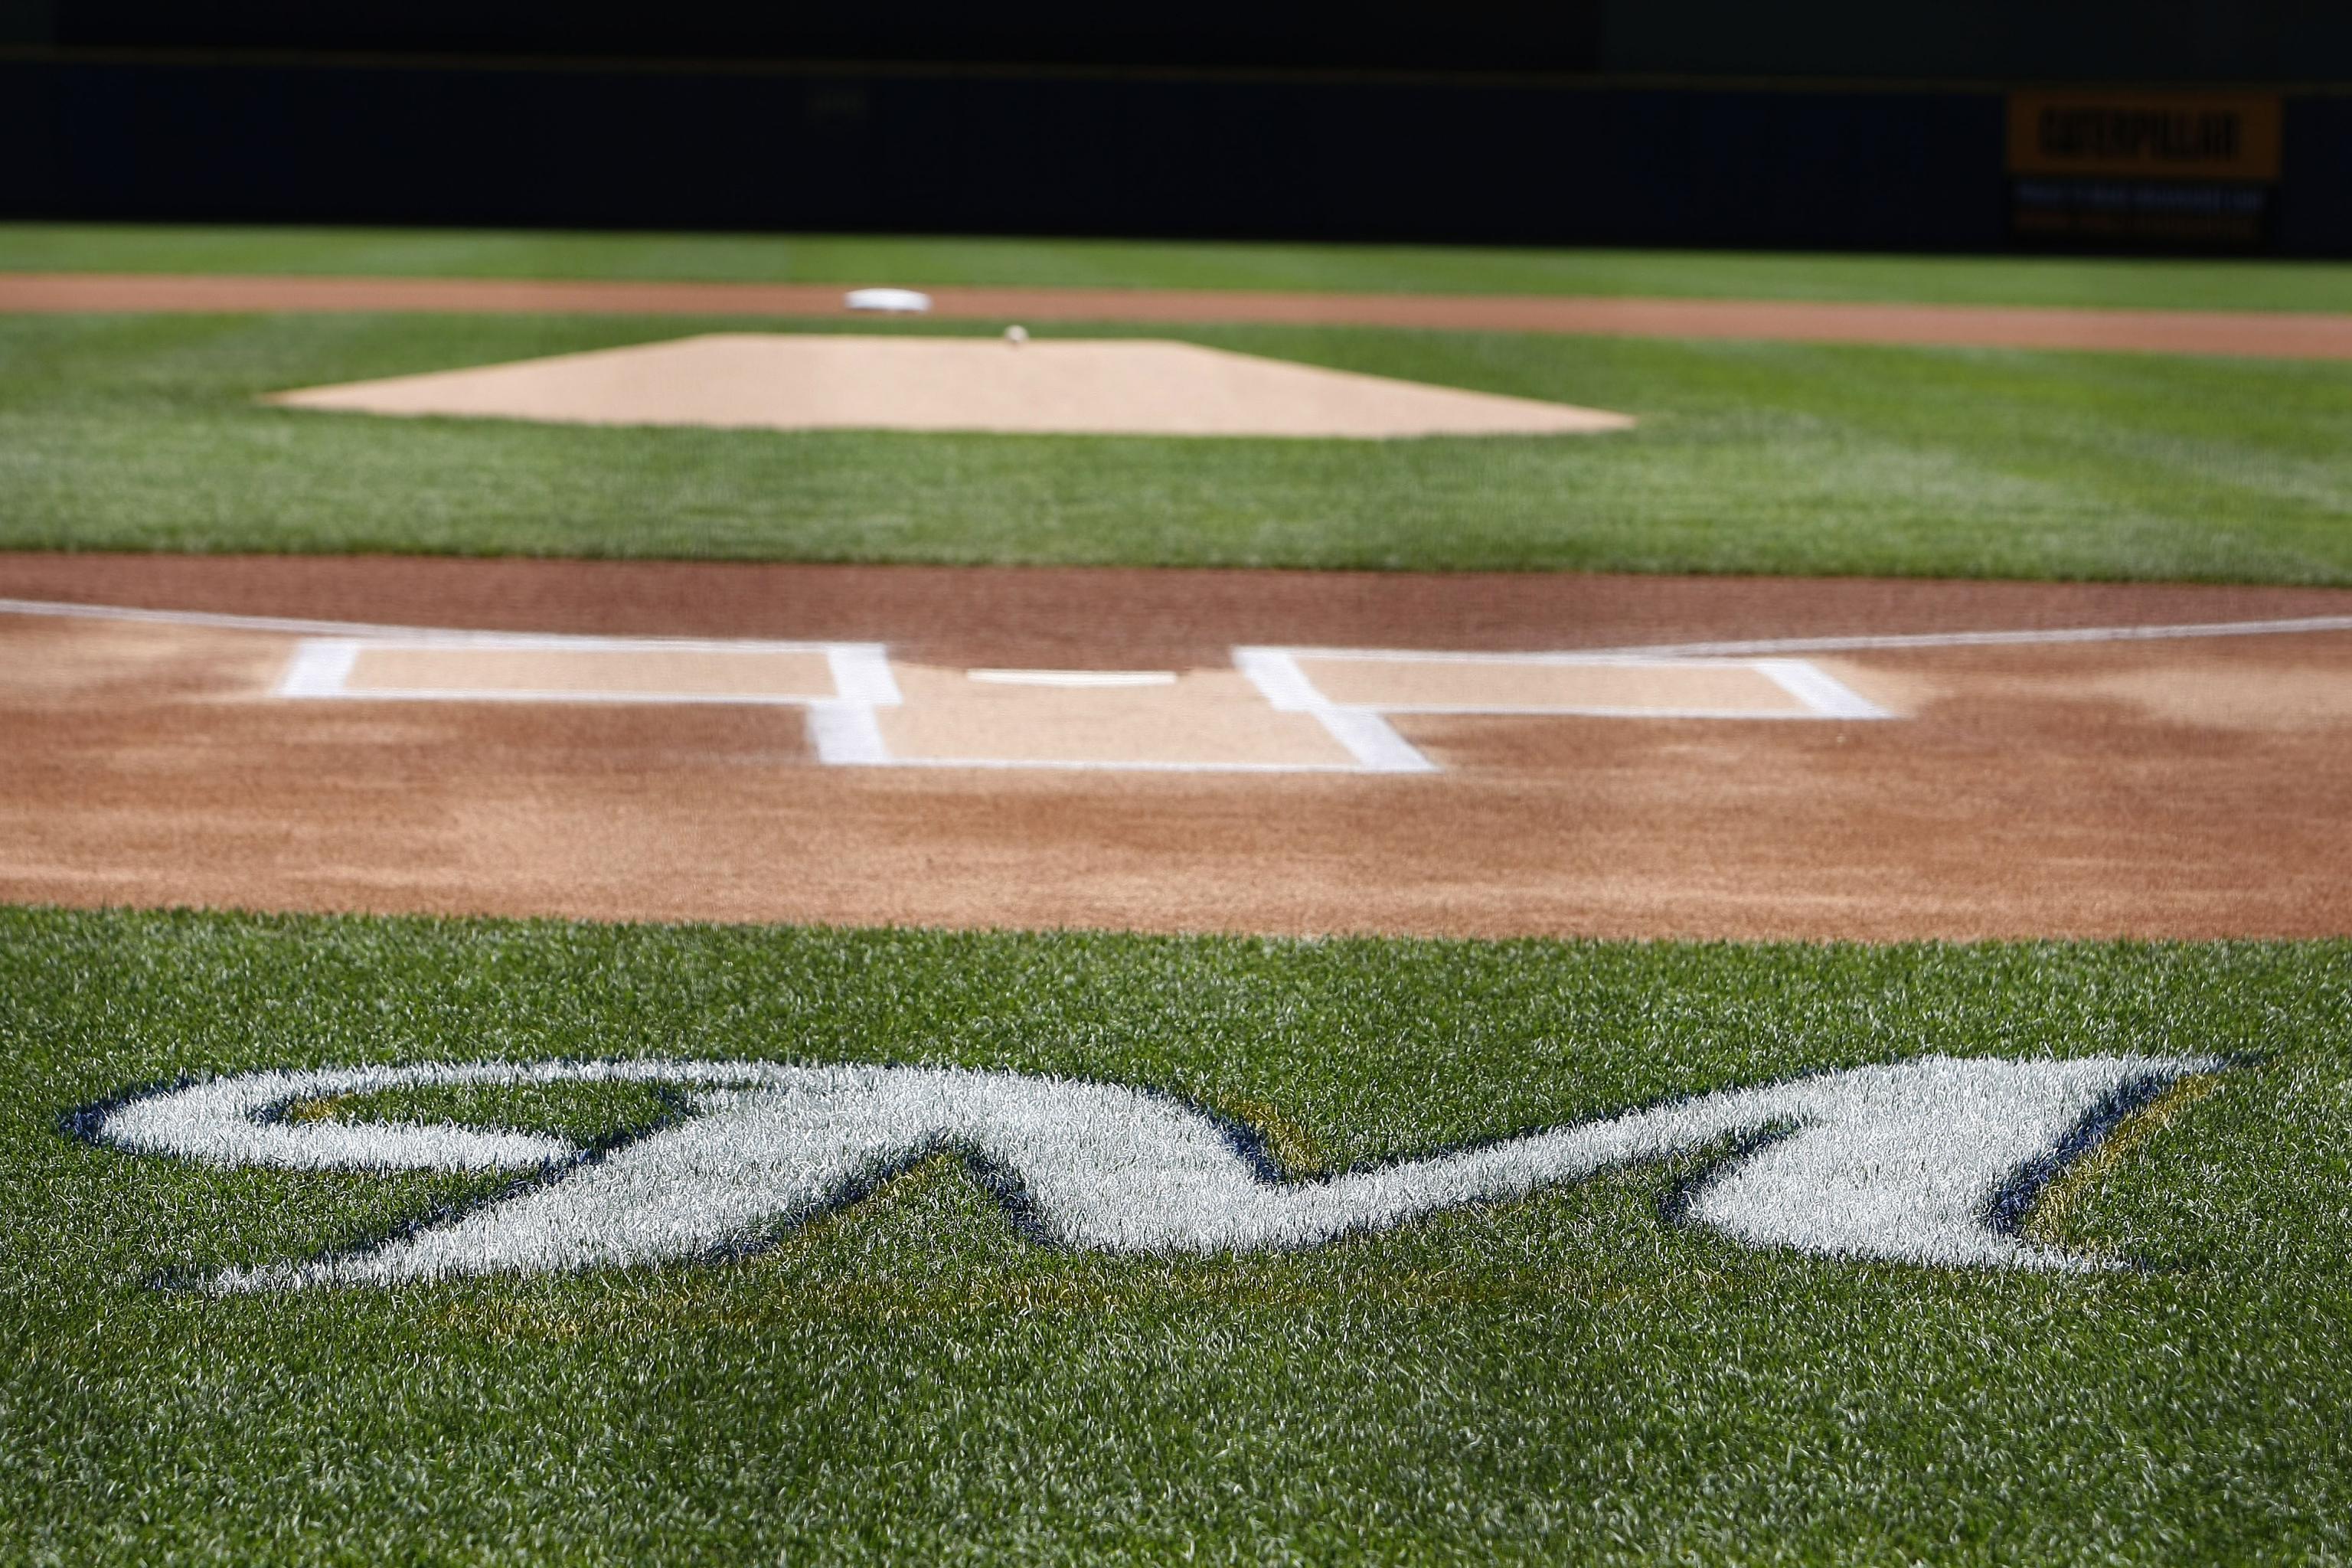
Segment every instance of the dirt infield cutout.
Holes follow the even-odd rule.
[[[0,618],[0,879],[17,901],[651,919],[1303,932],[1874,940],[2342,935],[2352,906],[2345,869],[2352,604],[2325,590],[1827,582],[1338,578],[481,563],[76,559],[19,559]],[[1864,720],[1841,689],[1905,721]]]
[[[1390,438],[1437,436],[1591,434],[1631,427],[1623,414],[1311,366],[1166,340],[1093,340],[1013,342],[998,339],[731,333],[288,392],[265,399],[281,406],[390,415],[502,417],[542,422],[785,430],[863,429],[1051,434]]]
[[[1882,719],[1892,715],[1809,660],[1236,647],[1231,668],[1181,670],[949,668],[890,660],[881,644],[696,641],[504,634],[426,633],[410,637],[304,637],[274,689],[278,698],[363,700],[767,704],[803,709],[816,760],[835,766],[1017,767],[1160,771],[1430,773],[1437,766],[1389,723],[1389,713],[1468,713],[1730,719]]]
[[[1830,300],[1387,293],[1108,287],[934,286],[929,289],[935,319],[1003,321],[1320,324],[1438,331],[2180,353],[2330,360],[2352,359],[2352,314],[2291,310],[2135,309]],[[16,272],[0,275],[0,312],[392,312],[711,316],[844,317],[847,311],[839,285],[659,280]]]

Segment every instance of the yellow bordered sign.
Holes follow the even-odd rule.
[[[2008,168],[2014,174],[2273,183],[2280,177],[2282,107],[2276,94],[2131,93],[2016,91],[2009,99]]]

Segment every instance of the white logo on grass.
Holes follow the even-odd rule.
[[[541,1179],[388,1241],[310,1261],[226,1272],[211,1282],[222,1291],[428,1280],[454,1276],[575,1269],[720,1256],[851,1199],[912,1163],[941,1152],[960,1154],[1013,1190],[1045,1240],[1073,1247],[1137,1255],[1297,1248],[1735,1140],[1748,1142],[1686,1196],[1686,1218],[1753,1246],[1922,1264],[2074,1269],[2107,1265],[2025,1242],[2013,1229],[2032,1193],[2066,1161],[2094,1147],[2121,1113],[2174,1079],[2220,1068],[2213,1059],[2116,1057],[2030,1062],[1931,1057],[1706,1095],[1439,1155],[1315,1180],[1281,1180],[1220,1121],[1167,1097],[1114,1085],[1001,1073],[895,1067],[804,1067],[724,1061],[484,1063],[255,1073],[148,1093],[88,1119],[97,1142],[234,1167],[535,1172]],[[601,1152],[554,1136],[454,1124],[288,1121],[287,1109],[327,1097],[432,1086],[523,1086],[632,1082],[677,1090],[685,1118]]]

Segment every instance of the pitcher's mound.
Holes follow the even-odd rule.
[[[1326,369],[1163,340],[1011,342],[996,339],[835,335],[711,334],[667,342],[281,393],[268,401],[291,406],[389,414],[492,416],[568,423],[761,428],[1380,438],[1449,435],[1591,433],[1630,427],[1630,416],[1600,410]]]

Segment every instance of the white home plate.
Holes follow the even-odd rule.
[[[412,416],[488,416],[568,423],[778,429],[874,429],[1125,435],[1388,438],[1442,435],[1576,434],[1625,429],[1634,422],[1623,414],[1339,371],[1161,340],[1042,341],[1015,345],[1001,339],[719,333],[653,344],[280,393],[267,400],[286,406]]]

